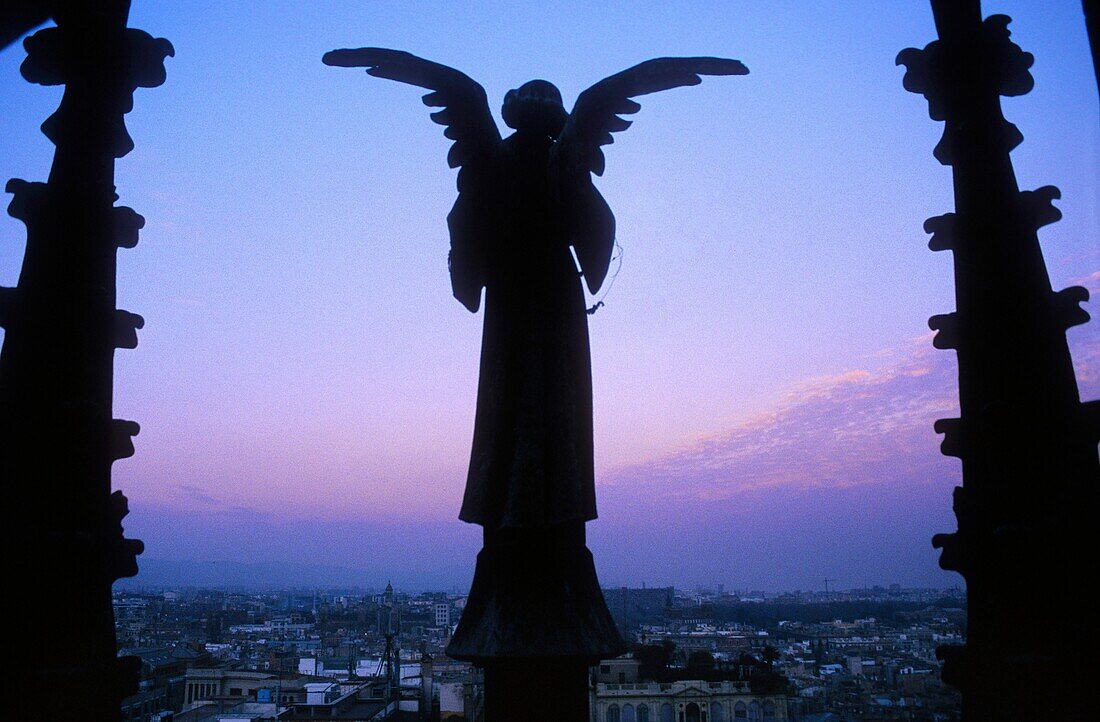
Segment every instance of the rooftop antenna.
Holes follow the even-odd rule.
[[[395,621],[395,607],[392,583],[388,583],[384,593],[382,606],[386,611],[382,630],[385,638],[385,645],[383,654],[376,672],[376,677],[385,675],[386,685],[385,697],[386,703],[386,710],[383,718],[390,718],[389,705],[399,697],[400,691],[400,670],[399,645],[396,639],[398,625]]]
[[[275,709],[277,715],[278,713],[280,704],[282,700],[281,689],[281,684],[282,670],[280,666],[276,671],[276,681],[275,704]]]

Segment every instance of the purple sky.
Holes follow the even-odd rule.
[[[953,529],[949,489],[958,482],[957,462],[939,456],[931,421],[955,413],[954,355],[931,350],[926,319],[954,308],[950,256],[927,251],[923,219],[952,210],[950,173],[930,156],[943,126],[928,119],[925,100],[902,90],[896,52],[935,39],[927,2],[760,2],[567,4],[312,3],[134,2],[132,24],[175,43],[164,87],[138,91],[128,124],[137,149],[118,164],[118,193],[148,220],[138,249],[120,252],[119,305],[146,316],[139,349],[116,356],[116,415],[141,422],[137,456],[115,465],[115,483],[132,499],[128,533],[144,539],[151,559],[315,563],[363,570],[364,586],[389,576],[409,586],[466,586],[480,530],[457,521],[472,428],[481,322],[450,297],[445,216],[456,194],[440,127],[431,123],[415,89],[320,64],[324,50],[373,44],[404,49],[459,68],[485,85],[495,114],[505,91],[537,76],[558,83],[568,104],[594,81],[650,56],[710,54],[741,58],[753,72],[644,98],[635,125],[606,150],[608,171],[597,183],[615,212],[625,261],[604,308],[591,318],[600,514],[588,530],[602,580],[609,584],[721,582],[732,588],[818,588],[824,575],[844,586],[893,582],[950,585],[959,579],[937,570],[930,534]],[[985,2],[985,12],[1011,14],[1014,39],[1036,56],[1034,92],[1005,102],[1006,114],[1028,138],[1013,155],[1022,188],[1058,184],[1064,220],[1040,231],[1054,287],[1081,283],[1100,294],[1100,142],[1096,91],[1079,1]],[[0,175],[45,180],[53,148],[36,128],[56,107],[60,89],[28,85],[18,75],[21,47],[0,51]],[[1085,398],[1100,396],[1100,323],[1069,331]],[[23,225],[0,218],[0,284],[15,284],[23,250]]]

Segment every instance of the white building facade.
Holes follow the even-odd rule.
[[[449,604],[440,602],[434,604],[435,627],[449,628],[451,624],[451,608]]]
[[[649,682],[628,684],[596,684],[592,708],[592,722],[776,722],[788,720],[786,699],[784,695],[761,696],[752,693],[747,682],[710,682],[691,680],[666,683]]]

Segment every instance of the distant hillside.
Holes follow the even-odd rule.
[[[116,586],[131,589],[145,587],[195,587],[269,589],[343,587],[382,588],[388,580],[375,573],[334,566],[293,563],[264,562],[246,563],[230,561],[203,562],[139,558],[140,573],[135,578],[118,580]]]

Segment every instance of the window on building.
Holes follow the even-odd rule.
[[[606,715],[606,722],[621,722],[620,707],[616,704],[612,704],[607,708]]]
[[[230,690],[229,694],[232,696],[243,696],[242,689],[240,688],[230,688]]]
[[[600,673],[603,674],[609,674],[610,672],[610,665],[600,665]]]
[[[726,718],[724,705],[720,702],[712,702],[710,706],[710,714],[711,722],[726,722]]]
[[[672,705],[669,703],[665,703],[661,705],[660,722],[675,722],[674,718]]]
[[[749,704],[748,711],[748,718],[750,722],[761,722],[761,708],[758,701],[753,701]]]
[[[734,719],[747,719],[747,705],[743,702],[738,701],[736,704],[734,710]]]
[[[631,704],[625,704],[622,709],[621,722],[636,722],[635,707]]]
[[[637,722],[650,722],[649,709],[646,704],[640,704],[637,708]]]
[[[698,704],[693,702],[687,704],[685,710],[685,722],[701,722],[701,710]]]
[[[765,722],[771,722],[776,719],[777,707],[774,701],[770,700],[765,700],[763,707],[764,718]]]

